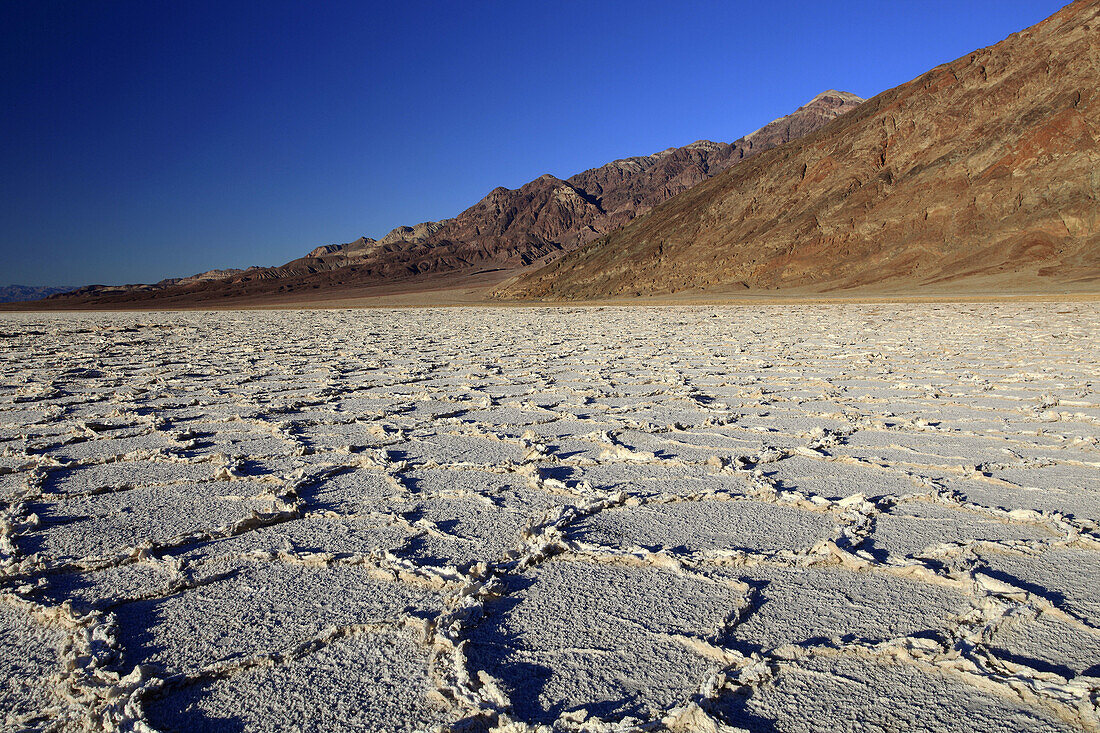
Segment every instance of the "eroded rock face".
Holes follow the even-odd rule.
[[[277,267],[216,271],[150,285],[83,288],[65,300],[124,302],[132,299],[155,300],[191,293],[200,298],[218,297],[227,292],[239,297],[290,289],[335,288],[357,283],[390,282],[429,274],[499,268],[510,269],[550,260],[615,230],[659,204],[751,156],[806,134],[862,103],[855,95],[829,90],[792,113],[731,144],[703,141],[649,155],[618,160],[563,180],[547,173],[516,189],[497,188],[455,218],[398,227],[379,240],[363,237],[350,243],[317,246],[306,256]]]
[[[1100,35],[1100,2],[1075,2],[1052,17],[989,48],[978,50],[872,99],[834,123],[712,179],[600,241],[500,291],[506,297],[582,298],[691,289],[798,287],[816,291],[871,286],[900,289],[952,286],[1029,289],[1047,283],[1079,288],[1100,282]]]

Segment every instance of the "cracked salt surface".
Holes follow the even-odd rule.
[[[279,664],[264,664],[189,685],[164,695],[149,704],[148,720],[156,729],[220,731],[353,730],[365,728],[392,731],[419,731],[448,722],[448,707],[436,698],[427,671],[428,653],[419,639],[395,631],[370,629],[329,641],[317,649]]]
[[[1083,304],[509,309],[42,315],[4,314],[0,355],[0,700],[4,730],[444,730],[522,731],[1100,730],[1100,483],[1099,306]]]

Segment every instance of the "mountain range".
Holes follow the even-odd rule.
[[[503,273],[550,261],[620,227],[687,189],[760,153],[799,138],[858,106],[863,100],[852,94],[830,90],[820,94],[797,110],[732,143],[701,141],[643,156],[620,159],[563,180],[547,173],[516,189],[497,188],[455,218],[398,227],[377,240],[363,237],[350,243],[319,246],[301,258],[276,267],[216,270],[146,285],[89,286],[53,299],[55,304],[158,302],[223,302],[227,298],[261,299],[266,295],[293,297],[295,293],[338,292],[357,286],[402,283],[411,288],[486,271]]]
[[[49,296],[74,290],[73,286],[33,286],[13,284],[11,285],[0,285],[0,303],[33,301],[45,298]]]
[[[826,91],[795,111],[732,143],[701,141],[649,155],[618,160],[562,180],[547,173],[516,189],[497,188],[456,217],[397,228],[381,238],[321,246],[282,266],[213,271],[150,285],[84,288],[48,299],[49,307],[162,306],[306,301],[378,288],[424,291],[463,282],[476,283],[483,295],[502,300],[581,300],[666,294],[819,293],[1026,293],[1100,290],[1100,0],[1077,0],[1041,23],[930,71],[867,101],[845,92]]]
[[[747,289],[922,292],[951,291],[1023,292],[1096,289],[1100,286],[1100,1],[1078,0],[1044,21],[993,46],[969,54],[877,96],[820,129],[737,165],[655,208],[649,214],[571,254],[496,291],[501,298],[589,299],[628,295],[684,292],[741,292]]]

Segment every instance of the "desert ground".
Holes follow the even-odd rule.
[[[0,313],[0,714],[3,730],[752,731],[1100,731],[1100,302],[1001,303],[818,303],[732,306],[453,308],[125,313]]]

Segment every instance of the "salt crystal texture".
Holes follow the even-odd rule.
[[[0,315],[0,713],[4,730],[740,731],[893,730],[965,731],[1100,730],[1100,350],[1100,305],[1083,303],[313,311],[300,312]]]

